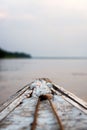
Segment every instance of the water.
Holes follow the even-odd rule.
[[[38,59],[3,59],[1,60],[0,61],[0,104],[6,100],[6,99],[17,91],[24,86],[34,80],[38,78],[46,77],[53,81],[55,83],[61,86],[77,95],[79,97],[87,101],[87,60],[75,59],[42,59],[44,60]]]

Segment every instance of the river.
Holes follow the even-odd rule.
[[[63,87],[76,95],[86,101],[87,101],[87,60],[85,59],[0,59],[0,104],[7,100],[12,94],[13,94],[21,88],[27,84],[38,78],[44,78],[42,77],[48,78],[54,82],[55,83]]]

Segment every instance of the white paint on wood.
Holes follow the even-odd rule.
[[[1,119],[0,126],[0,130],[14,130],[12,129],[19,130],[30,130],[34,117],[35,108],[37,103],[38,97],[40,95],[49,93],[53,94],[52,98],[51,100],[55,107],[57,112],[58,113],[64,127],[64,130],[87,130],[87,115],[85,110],[83,109],[86,109],[80,106],[82,105],[78,105],[78,102],[86,107],[86,103],[75,96],[69,92],[60,87],[56,85],[54,85],[63,91],[63,93],[53,89],[52,83],[42,80],[36,80],[35,82],[31,83],[30,88],[31,89],[28,89],[21,95],[10,103],[5,109],[1,111],[0,116],[0,121]],[[59,130],[59,124],[58,124],[54,115],[52,112],[51,106],[47,100],[41,102],[38,113],[37,125],[36,130],[45,130],[43,129],[50,130]],[[74,98],[76,100],[75,104],[74,102],[75,101],[70,99]],[[29,95],[32,93],[31,97],[29,99]],[[69,100],[69,96],[70,96],[73,98],[70,98]],[[64,96],[63,94],[64,92],[65,94]],[[66,95],[70,95],[68,96],[67,97]],[[53,90],[54,94],[52,92]]]
[[[57,85],[53,84],[56,88],[59,88],[57,89],[61,91],[59,91],[63,98],[69,102],[69,103],[73,104],[73,105],[87,114],[87,103],[73,94],[61,87]],[[50,89],[53,90],[57,95],[58,91],[53,88]]]

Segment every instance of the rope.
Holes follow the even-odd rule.
[[[35,111],[34,116],[34,120],[32,125],[31,130],[35,130],[36,126],[37,118],[38,109],[40,104],[40,99],[38,97],[38,99]]]
[[[47,95],[41,95],[38,99],[35,111],[34,116],[34,120],[32,125],[31,130],[35,130],[37,121],[37,118],[38,114],[37,116],[39,105],[40,105],[40,101],[47,100],[48,100],[52,109],[54,114],[55,114],[57,121],[60,127],[60,130],[64,130],[62,123],[58,115],[58,113],[57,113],[55,108],[51,100],[49,100],[53,97],[49,94],[45,94]]]
[[[57,112],[56,111],[56,110],[51,100],[50,99],[50,98],[47,94],[47,98],[53,111],[57,119],[57,121],[60,126],[60,130],[64,130],[62,123]]]

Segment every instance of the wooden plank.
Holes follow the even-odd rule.
[[[1,111],[0,116],[0,121],[1,119],[0,126],[0,130],[6,130],[4,129],[10,130],[14,128],[16,130],[31,130],[31,128],[34,118],[34,114],[37,102],[38,97],[43,94],[51,94],[52,96],[51,101],[55,108],[57,113],[58,113],[63,125],[64,129],[65,130],[87,130],[87,116],[86,103],[71,93],[62,88],[55,84],[50,82],[47,80],[39,79],[41,80],[36,80],[33,82],[28,86],[29,88],[24,91],[21,95],[17,97]],[[60,130],[59,124],[58,123],[53,113],[50,105],[48,101],[47,100],[40,102],[40,106],[38,110],[38,116],[36,130],[43,130],[45,129],[50,130],[54,129],[55,130]]]
[[[0,121],[1,121],[6,117],[10,114],[8,113],[11,113],[18,105],[22,103],[25,98],[26,98],[27,94],[30,95],[32,91],[30,90],[26,90],[26,91],[22,93],[23,94],[17,97],[19,98],[17,98],[7,106],[4,110],[0,112]]]
[[[33,121],[33,117],[35,110],[35,108],[37,103],[37,99],[36,97],[32,97],[30,98],[26,98],[23,102],[23,104],[19,105],[15,110],[8,115],[8,117],[3,120],[0,125],[1,130],[12,130],[14,128],[16,130],[31,130],[31,126]],[[64,130],[87,130],[87,115],[79,110],[63,99],[60,95],[61,94],[57,95],[54,94],[52,100],[51,100],[55,107],[58,113],[64,127]],[[43,129],[50,130],[60,130],[59,124],[58,124],[54,114],[53,115],[52,110],[50,106],[48,101],[46,100],[41,102],[40,107],[38,113],[37,125],[36,130],[45,130]]]
[[[4,109],[17,98],[21,95],[28,89],[29,89],[29,84],[23,87],[23,88],[19,90],[13,95],[3,103],[1,104],[0,108],[0,112]]]
[[[53,83],[53,88],[50,89],[53,90],[57,95],[59,91],[59,93],[63,96],[62,97],[70,103],[74,105],[74,106],[78,108],[87,114],[87,103],[73,94],[72,93],[57,85]]]

